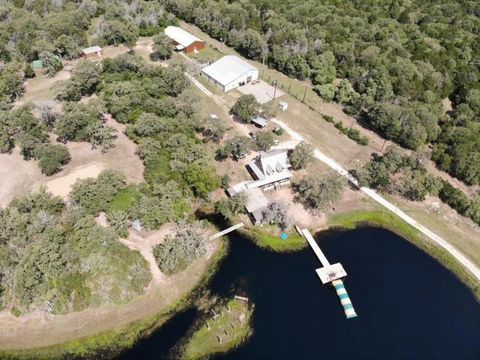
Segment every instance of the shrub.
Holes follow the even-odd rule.
[[[90,178],[79,180],[73,185],[69,200],[80,205],[90,214],[97,214],[101,211],[107,210],[111,202],[121,189],[122,190],[125,186],[125,176],[118,172],[111,170],[105,170],[99,175],[97,179]]]
[[[161,271],[168,275],[176,273],[183,270],[194,260],[202,256],[206,253],[206,246],[207,238],[200,223],[196,222],[189,224],[183,222],[176,225],[175,235],[168,235],[165,240],[154,248],[153,252],[158,265]]]
[[[59,145],[45,144],[38,148],[35,152],[35,156],[39,161],[39,165],[43,173],[48,176],[52,175],[57,172],[61,170],[62,166],[68,163],[71,158],[68,149],[63,145]]]

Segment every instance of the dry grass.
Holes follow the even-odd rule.
[[[0,207],[4,207],[16,197],[29,191],[37,189],[43,185],[49,186],[53,193],[63,196],[68,192],[70,185],[74,183],[75,179],[84,177],[86,168],[88,176],[97,176],[97,172],[89,171],[94,168],[99,169],[112,169],[117,170],[125,174],[129,183],[138,183],[142,181],[144,167],[142,162],[135,153],[136,145],[123,134],[124,125],[119,124],[109,117],[107,124],[115,128],[118,136],[115,142],[115,147],[106,153],[102,153],[99,149],[92,149],[90,143],[80,142],[71,142],[66,144],[72,157],[70,163],[65,166],[63,170],[53,176],[48,177],[41,173],[36,160],[24,161],[17,148],[12,154],[0,154]]]

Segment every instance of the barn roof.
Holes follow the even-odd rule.
[[[224,86],[239,78],[246,73],[253,70],[258,70],[255,67],[246,61],[234,55],[227,55],[218,60],[212,64],[206,67],[202,70],[205,74],[212,78],[219,83]]]
[[[179,27],[171,26],[167,26],[164,31],[165,35],[180,45],[184,48],[189,46],[190,45],[195,42],[204,42],[201,39],[191,34],[183,29]]]

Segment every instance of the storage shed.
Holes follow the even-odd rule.
[[[87,58],[92,58],[101,57],[102,52],[102,48],[99,46],[90,46],[92,47],[84,48],[82,51],[84,57]]]
[[[202,69],[202,73],[208,80],[216,85],[226,92],[235,88],[246,84],[258,79],[259,73],[258,69],[246,61],[235,55],[227,55],[210,65]]]

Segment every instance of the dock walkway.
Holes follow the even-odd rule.
[[[220,237],[225,235],[240,228],[244,226],[244,224],[245,223],[241,222],[239,223],[221,231],[215,234],[210,237],[210,240],[213,240]]]
[[[348,319],[358,317],[354,309],[351,301],[342,280],[347,274],[342,265],[343,264],[337,263],[331,265],[314,238],[307,229],[304,229],[299,231],[305,238],[321,263],[323,267],[316,269],[316,272],[322,282],[322,284],[331,283],[334,287],[338,297],[344,310],[345,315]]]

